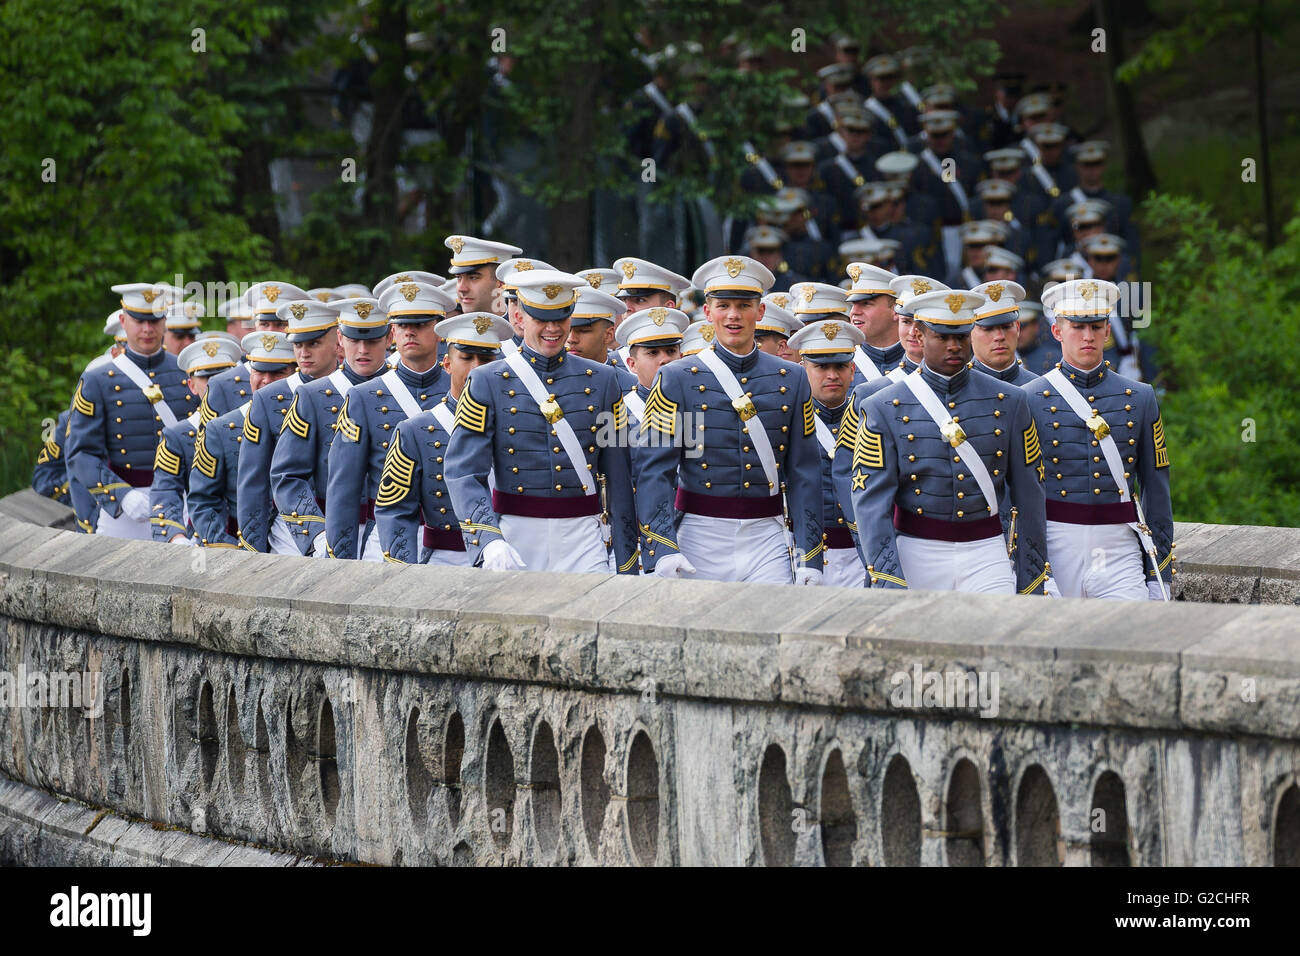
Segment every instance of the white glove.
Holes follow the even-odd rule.
[[[822,571],[816,569],[803,567],[799,567],[795,569],[793,583],[797,586],[818,586],[822,584]]]
[[[527,566],[518,552],[513,547],[503,540],[498,538],[491,541],[484,547],[482,552],[483,560],[482,567],[489,570],[502,571],[526,570]]]
[[[1142,370],[1135,353],[1121,357],[1119,362],[1117,371],[1122,376],[1133,379],[1138,381],[1142,381]]]
[[[133,488],[123,495],[120,501],[122,512],[128,519],[135,521],[144,521],[150,517],[150,506],[148,494],[140,489]]]
[[[1044,581],[1045,595],[1055,599],[1061,599],[1062,595],[1056,583],[1053,578],[1049,577]]]
[[[327,557],[328,555],[326,540],[326,533],[323,531],[317,534],[313,539],[309,553],[319,557]]]
[[[194,546],[194,541],[185,535],[181,534],[177,534],[170,538],[168,543],[186,546]]]
[[[1161,590],[1161,582],[1157,580],[1149,580],[1147,585],[1149,600],[1158,601],[1164,601],[1165,597]]]
[[[660,577],[677,578],[695,574],[697,569],[680,553],[668,554],[656,562],[654,574]]]

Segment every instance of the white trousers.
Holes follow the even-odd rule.
[[[678,528],[677,538],[680,552],[696,569],[696,573],[684,576],[696,579],[726,581],[793,583],[784,522],[781,517],[738,519],[712,517],[687,513]]]
[[[466,551],[456,551],[441,549],[424,549],[422,545],[422,557],[427,556],[422,563],[432,566],[447,566],[470,567],[473,563],[471,554]]]
[[[580,573],[609,573],[607,553],[601,534],[599,517],[593,515],[570,518],[541,518],[512,515],[501,515],[501,530],[504,540],[518,552],[529,571],[550,571]]]
[[[274,554],[300,555],[300,553],[285,519],[278,517],[271,522],[268,535],[268,552]]]
[[[822,584],[826,586],[861,588],[866,585],[866,574],[865,567],[856,548],[829,548],[824,551],[825,557]]]
[[[124,511],[118,518],[111,517],[105,510],[101,510],[96,523],[96,533],[111,537],[135,540],[152,540],[152,529],[147,516],[144,520],[138,521],[128,518]]]
[[[357,539],[358,543],[358,555],[361,560],[375,562],[383,562],[382,546],[377,529],[377,523],[371,524],[371,530],[369,534],[366,533],[366,522],[359,524]]]
[[[1149,600],[1140,542],[1135,532],[1125,524],[1084,525],[1050,521],[1046,523],[1047,550],[1053,576],[1063,597],[1087,597],[1126,600]]]
[[[947,542],[899,534],[895,537],[904,577],[910,589],[1016,594],[1016,578],[1006,550],[1005,539],[1000,535],[970,542]]]

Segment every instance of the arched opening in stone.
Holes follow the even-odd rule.
[[[1100,775],[1095,785],[1089,819],[1091,865],[1095,867],[1126,867],[1131,865],[1124,784],[1118,774],[1113,771],[1106,771]]]
[[[985,865],[984,852],[984,832],[980,778],[975,766],[969,759],[963,758],[955,764],[949,783],[946,805],[945,840],[945,853],[949,867],[976,867]]]
[[[529,778],[532,798],[532,820],[539,851],[544,860],[548,860],[554,852],[558,843],[561,812],[561,799],[559,765],[559,758],[552,731],[545,720],[539,722],[533,740]]]
[[[341,793],[340,780],[337,763],[336,738],[335,725],[332,706],[328,697],[323,697],[317,728],[317,760],[319,771],[318,779],[322,804],[327,819],[332,825]]]
[[[489,828],[497,845],[501,847],[508,845],[513,831],[513,811],[516,793],[513,756],[500,719],[495,719],[492,724],[488,739],[486,759],[484,788]]]
[[[1043,768],[1035,763],[1025,771],[1017,791],[1015,824],[1016,864],[1023,867],[1059,866],[1063,864],[1063,854],[1058,807],[1052,786]]]
[[[629,751],[627,773],[627,815],[631,845],[636,861],[643,866],[653,866],[657,857],[659,818],[659,766],[649,735],[640,730],[634,737]]]
[[[420,711],[418,707],[413,707],[407,719],[405,741],[405,761],[406,787],[408,806],[412,820],[418,828],[423,829],[427,820],[427,803],[432,787],[432,781],[421,745],[419,729]]]
[[[444,736],[443,757],[443,778],[447,791],[450,828],[454,829],[458,825],[461,802],[461,768],[465,744],[465,735],[463,719],[454,711],[449,718]]]
[[[1274,865],[1290,867],[1300,866],[1300,785],[1293,783],[1284,793],[1278,804],[1274,824]]]
[[[269,817],[272,808],[271,759],[270,740],[261,697],[259,696],[255,714],[254,733],[254,748],[256,755],[257,779],[256,783],[257,797],[261,810]]]
[[[778,744],[770,744],[764,754],[760,767],[758,786],[758,812],[761,847],[765,866],[790,866],[794,863],[796,828],[801,828],[802,809],[796,813],[786,772],[786,757]]]
[[[603,736],[596,726],[592,725],[584,736],[581,747],[580,786],[580,798],[581,810],[589,852],[594,859],[599,857],[601,831],[610,799],[610,789],[605,778],[606,746]]]
[[[123,753],[127,757],[129,766],[131,753],[132,711],[131,681],[129,672],[124,669],[121,675],[121,686],[119,698],[119,705],[118,720],[121,726],[123,745]]]
[[[220,750],[213,698],[213,691],[210,682],[205,679],[201,682],[198,706],[197,723],[197,735],[200,757],[201,783],[205,791],[211,790]]]
[[[225,719],[226,730],[227,774],[232,797],[236,798],[241,795],[244,787],[245,763],[247,750],[240,728],[236,692],[232,685],[228,696]]]
[[[288,794],[295,812],[301,813],[304,809],[302,805],[303,782],[308,756],[307,748],[304,742],[295,731],[293,720],[293,699],[291,694],[285,704],[284,722],[285,760]]]
[[[821,777],[819,808],[820,831],[825,865],[833,867],[846,867],[852,865],[852,850],[857,835],[856,822],[849,789],[848,780],[840,750],[836,749],[830,753]]]
[[[921,808],[918,790],[908,762],[901,754],[895,754],[888,766],[883,780],[880,817],[882,852],[885,867],[919,867],[921,860]]]

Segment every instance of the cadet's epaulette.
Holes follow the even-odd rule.
[[[480,434],[486,431],[486,420],[487,410],[485,406],[474,399],[469,388],[465,387],[462,393],[455,412],[453,422],[454,427],[465,427]]]
[[[218,417],[216,412],[211,407],[208,402],[208,395],[206,391],[200,405],[200,427],[205,427],[209,422]]]
[[[641,423],[641,433],[651,429],[669,436],[674,435],[677,415],[677,404],[667,399],[661,389],[661,379],[657,379],[645,405],[645,415]]]
[[[192,467],[211,479],[215,479],[216,475],[217,461],[206,449],[205,441],[207,432],[206,430],[200,433],[196,441],[194,456]]]
[[[73,399],[73,409],[88,417],[93,417],[95,413],[95,409],[94,404],[84,398],[82,388],[84,383],[79,380]]]
[[[414,475],[415,461],[404,454],[400,447],[400,430],[395,435],[384,460],[378,490],[375,501],[375,507],[385,507],[394,505],[403,500],[410,492]]]
[[[804,436],[806,437],[815,434],[815,419],[814,404],[811,396],[803,406]]]
[[[883,445],[883,435],[872,431],[864,426],[858,432],[854,446],[852,468],[856,469],[862,467],[880,470],[884,468]]]
[[[851,450],[855,444],[858,427],[858,416],[852,401],[850,401],[841,420],[839,428],[835,448],[845,447]]]
[[[345,398],[339,413],[336,424],[337,431],[345,440],[359,444],[361,435],[359,426],[348,416],[348,406],[351,395]]]
[[[251,443],[256,444],[260,443],[260,429],[252,423],[250,409],[250,414],[245,418],[243,426],[243,437]]]
[[[181,470],[181,458],[168,448],[164,439],[159,441],[156,450],[154,468],[173,475],[179,475]]]
[[[281,427],[281,434],[286,428],[301,439],[307,439],[310,427],[308,423],[303,420],[297,411],[298,393],[296,392]]]

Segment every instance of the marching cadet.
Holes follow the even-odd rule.
[[[831,474],[836,496],[864,564],[865,560],[857,534],[857,526],[852,513],[852,459],[862,404],[867,397],[901,380],[919,367],[923,354],[922,326],[914,321],[910,303],[921,295],[934,291],[947,291],[947,286],[925,276],[910,274],[896,277],[872,276],[864,272],[855,282],[854,289],[861,282],[867,291],[879,287],[879,283],[889,277],[886,288],[893,304],[894,329],[902,351],[901,361],[893,367],[877,366],[877,370],[883,374],[857,383],[853,387],[837,433],[837,448],[842,450],[832,460]],[[851,288],[850,298],[855,294]]]
[[[856,350],[865,340],[862,331],[850,324],[833,316],[812,320],[791,338],[790,347],[798,355],[809,381],[814,404],[815,432],[821,452],[823,503],[824,585],[845,587],[864,587],[865,569],[858,553],[845,516],[836,496],[831,470],[835,456],[840,424],[846,408],[855,371],[854,356]]]
[[[1064,596],[1167,600],[1172,577],[1173,523],[1169,485],[1169,459],[1160,412],[1152,387],[1112,372],[1101,356],[1111,314],[1119,299],[1119,287],[1100,280],[1069,280],[1045,291],[1042,304],[1054,314],[1053,335],[1062,347],[1062,362],[1025,388],[1039,431],[1046,441],[1047,550]],[[1094,560],[1099,548],[1105,561]]]
[[[31,483],[34,490],[43,497],[48,497],[57,502],[70,503],[70,487],[63,447],[66,436],[70,409],[66,409],[57,417],[51,437],[46,439],[40,452],[38,453]]]
[[[195,443],[191,468],[188,502],[191,523],[198,543],[204,547],[238,547],[237,505],[238,467],[241,447],[252,402],[251,398],[235,409],[213,420],[200,431]],[[245,336],[241,344],[247,356],[250,378],[249,384],[254,393],[287,377],[294,371],[293,349],[283,332],[255,331]]]
[[[791,285],[803,281],[809,281],[806,276],[793,272],[783,256],[783,250],[788,238],[784,231],[771,225],[755,225],[746,232],[744,242],[745,252],[772,272],[776,278],[773,288],[774,292],[782,293],[787,292]]]
[[[972,289],[973,293],[985,296],[988,301],[975,310],[974,325],[970,332],[973,356],[969,367],[1011,384],[1024,387],[1038,376],[1023,365],[1016,353],[1020,330],[1018,306],[1026,293],[1022,286],[1014,282],[1003,280],[984,283]]]
[[[114,359],[82,373],[73,399],[66,452],[70,475],[85,488],[99,508],[95,530],[110,536],[146,540],[150,538],[148,489],[152,482],[153,453],[163,428],[174,424],[197,407],[195,397],[184,385],[184,375],[173,356],[163,348],[164,310],[172,302],[166,286],[140,283],[112,286],[122,296],[120,319],[127,338],[125,350]],[[78,514],[79,521],[89,522],[90,514]]]
[[[301,526],[290,526],[276,511],[271,485],[271,468],[276,446],[299,386],[336,371],[338,313],[326,307],[325,301],[318,296],[313,299],[289,301],[282,304],[275,314],[287,324],[286,337],[294,356],[296,371],[286,377],[280,387],[262,389],[255,392],[244,423],[243,440],[238,459],[237,508],[236,514],[240,545],[247,550],[285,554],[300,554],[294,534]]]
[[[152,540],[188,545],[192,543],[187,501],[195,446],[200,427],[200,412],[196,408],[190,415],[173,425],[164,428],[156,449],[152,484],[150,490]],[[187,376],[187,385],[197,400],[201,400],[211,377],[236,365],[244,355],[241,345],[224,334],[216,333],[188,345],[178,356],[178,363]]]
[[[633,439],[637,438],[645,413],[645,404],[661,367],[680,358],[683,336],[690,324],[689,318],[678,309],[654,307],[631,314],[616,330],[616,339],[621,347],[629,350],[628,368],[637,378],[635,387],[625,393],[623,398],[628,411],[628,430]],[[635,482],[636,447],[635,442],[632,447],[634,486]]]
[[[625,308],[621,321],[638,311],[649,308],[678,308],[681,297],[691,285],[688,279],[649,261],[633,257],[623,257],[613,263],[612,268],[618,277],[617,288],[609,290],[612,295],[621,300]],[[628,355],[625,347],[618,352],[626,367]]]
[[[851,223],[857,217],[853,193],[869,179],[874,177],[874,162],[879,152],[873,148],[872,120],[864,109],[853,107],[843,109],[839,114],[839,130],[831,135],[829,143],[832,148],[817,168],[817,177],[834,201],[836,214],[829,225],[834,225],[838,222]],[[789,184],[802,188],[809,188],[802,183],[792,180]]]
[[[271,488],[276,507],[289,526],[301,554],[323,558],[328,555],[325,526],[325,501],[330,475],[329,450],[337,432],[337,421],[342,407],[352,388],[386,372],[385,346],[390,330],[387,314],[375,310],[377,299],[356,297],[323,303],[337,317],[338,333],[344,355],[343,364],[333,372],[297,388],[271,458]]]
[[[1033,174],[1029,182],[1041,190],[1049,203],[1054,201],[1076,185],[1075,170],[1064,161],[1066,138],[1069,132],[1067,127],[1054,122],[1036,124],[1029,132],[1021,147],[1027,149],[1026,143],[1031,143],[1035,148],[1035,152],[1030,152]]]
[[[714,338],[714,327],[706,318],[691,323],[683,334],[680,351],[683,358],[694,355],[702,350],[711,346]]]
[[[1103,187],[1102,183],[1109,146],[1105,141],[1094,140],[1080,143],[1071,150],[1077,184],[1064,191],[1056,200],[1052,211],[1056,220],[1062,224],[1061,241],[1068,241],[1069,237],[1064,227],[1068,220],[1067,209],[1090,198],[1107,203],[1106,231],[1121,236],[1136,253],[1138,239],[1137,229],[1132,217],[1132,201],[1127,195],[1112,193]]]
[[[754,337],[756,347],[760,350],[789,362],[797,364],[797,357],[788,346],[789,338],[803,326],[803,319],[765,296],[762,300],[764,308],[763,316],[756,325]],[[783,293],[776,293],[789,304],[793,297]],[[814,283],[804,283],[804,285],[821,285]]]
[[[376,283],[373,289],[367,291],[364,297],[372,297],[379,299],[387,289],[396,284],[416,282],[439,288],[448,281],[445,277],[430,272],[414,270],[408,270],[390,275]],[[327,299],[322,301],[331,301]]]
[[[496,275],[496,268],[508,259],[522,255],[523,250],[517,246],[465,236],[453,235],[445,238],[444,243],[452,252],[448,274],[456,283],[456,301],[463,313],[492,311],[494,293],[503,285]]]
[[[959,263],[961,240],[959,226],[970,219],[970,197],[981,170],[979,158],[963,149],[955,140],[957,115],[955,111],[937,110],[925,113],[922,120],[925,131],[925,146],[919,153],[920,162],[914,174],[915,189],[928,195],[938,204],[941,223],[941,241],[945,263],[951,270]],[[948,176],[944,163],[950,159],[953,163],[953,174]]]
[[[570,354],[613,367],[617,370],[620,390],[625,392],[635,387],[635,376],[618,361],[618,353],[614,351],[616,321],[625,311],[622,301],[611,295],[597,291],[587,284],[579,289],[577,303],[572,314],[566,348]]]
[[[899,149],[905,149],[908,135],[918,131],[917,109],[903,97],[893,91],[902,78],[902,67],[897,57],[889,54],[882,54],[873,57],[867,61],[865,69],[871,88],[871,95],[865,100],[865,106],[880,122],[884,142],[892,139]],[[894,148],[892,144],[885,148]]]
[[[329,287],[320,287],[307,290],[309,296],[318,301],[323,303],[328,302],[340,297],[336,295],[333,289]]]
[[[166,310],[165,317],[164,348],[173,355],[178,355],[185,347],[194,342],[204,313],[203,302],[197,298],[188,301],[172,303]]]
[[[240,297],[243,305],[227,305],[227,319],[237,313],[246,316],[243,321],[247,325],[250,311],[254,331],[285,331],[287,323],[277,316],[278,303],[308,300],[312,298],[306,291],[290,283],[273,280],[258,283],[251,287]],[[251,375],[246,363],[241,364],[214,377],[210,381],[201,406],[201,421],[204,426],[215,418],[228,412],[251,398]]]
[[[398,424],[440,403],[447,392],[449,379],[438,360],[439,340],[435,327],[454,303],[435,287],[413,282],[391,286],[379,301],[367,300],[374,307],[369,319],[386,316],[398,345],[399,362],[374,380],[358,385],[345,397],[337,419],[337,435],[330,447],[325,523],[329,553],[334,558],[382,561],[382,550],[374,531],[374,506],[384,459]]]
[[[579,288],[591,288],[584,279],[552,270],[521,274],[516,292],[524,317],[524,346],[500,360],[472,371],[458,402],[446,460],[447,486],[473,562],[491,570],[608,572],[608,552],[601,533],[601,493],[603,489],[618,573],[637,574],[637,533],[626,431],[626,411],[614,368],[566,354],[564,347]],[[495,473],[496,488],[489,488],[489,475]]]
[[[522,314],[519,308],[513,279],[515,274],[535,270],[546,270],[555,271],[555,267],[540,260],[519,258],[509,259],[497,266],[495,274],[500,285],[501,297],[506,309],[504,314],[514,329],[514,334],[508,342],[502,346],[507,353],[516,349],[522,344]]]
[[[704,312],[714,331],[712,346],[663,367],[647,401],[638,454],[637,513],[649,545],[641,557],[646,573],[720,580],[820,584],[822,539],[820,466],[810,385],[801,370],[756,348],[753,334],[765,311],[761,299],[775,277],[752,258],[729,256],[712,260],[696,270],[691,283],[705,293]],[[707,441],[686,445],[688,426],[694,436],[707,430]],[[793,542],[783,517],[783,498],[793,526]]]
[[[480,311],[442,320],[434,328],[441,341],[449,345],[441,364],[449,379],[446,395],[429,409],[398,424],[384,461],[375,502],[376,523],[384,560],[393,564],[472,565],[444,477],[444,467],[451,435],[457,430],[453,415],[471,370],[501,358],[501,345],[513,336],[512,324],[494,314]]]
[[[237,342],[250,330],[254,315],[252,305],[241,295],[230,297],[220,304],[217,311],[218,316],[224,318],[226,323],[225,332]]]
[[[1040,303],[1026,299],[1020,302],[1018,310],[1020,327],[1017,353],[1022,364],[1028,371],[1037,376],[1049,371],[1061,358],[1059,345],[1049,335],[1046,342],[1040,333],[1041,322],[1043,311]]]
[[[1044,536],[1044,496],[1038,435],[1025,392],[968,369],[973,311],[986,301],[983,296],[961,291],[938,291],[919,296],[909,304],[922,329],[924,356],[920,370],[868,397],[862,405],[852,460],[852,507],[872,587],[1041,594],[1050,573]],[[999,504],[1008,499],[1015,510],[1010,544],[1004,536]]]
[[[985,282],[1002,281],[1015,281],[1023,278],[1023,272],[1025,265],[1025,260],[1020,256],[999,245],[994,245],[985,248],[983,276]]]
[[[894,295],[891,284],[896,277],[885,269],[863,262],[849,262],[845,271],[852,283],[847,291],[848,321],[863,334],[863,342],[854,348],[855,384],[878,380],[890,370],[897,367],[905,352],[899,340],[897,322],[894,313]]]
[[[603,289],[612,295],[616,294],[620,280],[620,274],[612,268],[593,267],[576,272],[573,274],[587,281],[592,288],[599,291]]]

